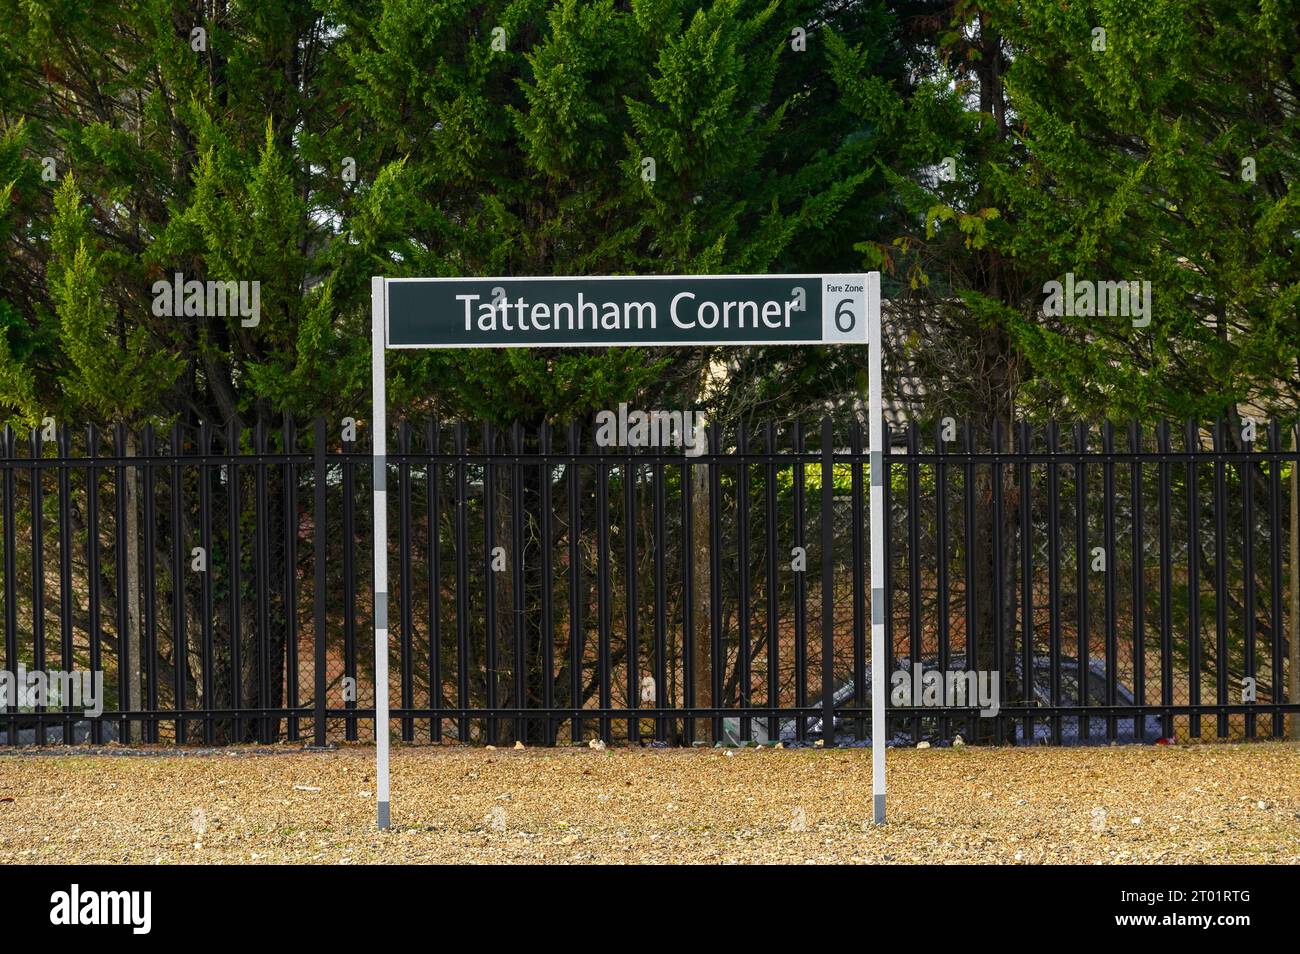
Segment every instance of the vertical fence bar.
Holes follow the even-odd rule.
[[[1243,603],[1244,627],[1244,676],[1253,680],[1256,676],[1256,618],[1255,537],[1254,485],[1255,469],[1253,457],[1255,450],[1253,441],[1243,440],[1243,450],[1247,456],[1241,462],[1239,473],[1242,495],[1242,576],[1244,583]],[[1252,740],[1257,734],[1257,720],[1255,711],[1247,711],[1245,719],[1245,735]]]
[[[238,744],[244,741],[244,724],[242,716],[243,682],[242,638],[241,505],[239,456],[241,439],[239,419],[228,421],[226,446],[228,479],[227,483],[230,592],[230,691],[233,714],[233,741]]]
[[[908,535],[909,601],[909,666],[914,667],[922,664],[923,645],[922,638],[921,546],[920,527],[921,494],[920,473],[920,430],[916,421],[910,421],[907,426]],[[911,721],[911,742],[916,743],[921,742],[922,722],[919,714],[913,714]],[[914,706],[919,700],[911,700]]]
[[[1061,654],[1062,642],[1061,625],[1060,570],[1061,557],[1059,431],[1057,422],[1050,422],[1047,429],[1048,471],[1048,517],[1049,553],[1048,557],[1049,593],[1049,689],[1051,704],[1054,710],[1051,722],[1051,740],[1054,745],[1061,744]]]
[[[285,460],[282,466],[282,495],[285,518],[283,546],[284,600],[287,704],[292,713],[287,719],[287,736],[290,741],[300,741],[300,720],[297,714],[301,697],[299,647],[298,566],[297,552],[299,525],[297,470],[292,458],[297,452],[297,432],[292,416],[286,413],[283,419],[281,444]],[[279,737],[279,724],[277,718],[275,736],[277,742]]]
[[[125,426],[120,422],[114,426],[113,447],[117,462],[114,468],[114,552],[116,568],[115,580],[117,601],[115,622],[118,654],[119,713],[130,711],[130,697],[129,686],[131,667],[130,613],[128,601],[135,598],[134,594],[128,594],[126,475],[125,459],[127,446]],[[125,716],[120,719],[119,738],[123,743],[132,742],[128,720]],[[8,627],[8,612],[14,605],[9,587],[13,577],[7,565],[6,602]],[[6,502],[13,498],[12,467],[6,469]],[[13,430],[6,428],[8,457],[12,458],[14,450]],[[12,527],[12,505],[6,513],[6,525]],[[6,550],[7,558],[12,552],[12,546]]]
[[[666,585],[666,552],[667,544],[665,476],[663,459],[661,455],[656,458],[652,468],[654,520],[654,609],[655,707],[662,710],[668,706],[667,680],[668,676],[667,598]],[[656,719],[656,742],[667,742],[668,725],[666,718],[661,715]]]
[[[74,636],[72,579],[71,473],[68,461],[71,456],[70,432],[66,423],[61,423],[57,431],[59,515],[60,641],[60,657],[63,670],[70,673],[74,667],[73,650]],[[65,745],[72,741],[73,725],[71,699],[59,698],[60,708],[65,714],[62,724],[62,739]]]
[[[413,651],[412,545],[411,534],[412,515],[411,444],[411,428],[408,421],[402,420],[398,428],[398,475],[399,539],[398,550],[399,608],[399,655],[401,670],[399,681],[400,706],[408,713],[400,719],[401,740],[405,742],[414,741],[414,717],[408,714],[414,708]]]
[[[40,465],[43,454],[41,433],[34,426],[30,433],[32,538],[32,589],[33,593],[32,614],[33,651],[34,670],[46,670],[44,583],[44,539],[42,471]],[[42,704],[33,708],[37,713],[35,732],[36,743],[41,746],[46,743],[46,722],[38,715],[46,709]]]
[[[966,656],[964,669],[977,672],[982,664],[978,649],[978,595],[975,584],[977,537],[974,490],[976,474],[974,459],[975,447],[973,430],[969,420],[964,420],[962,430],[962,448],[966,459],[963,468],[963,529],[964,541],[963,582],[965,613],[965,642]],[[978,736],[977,712],[968,717],[969,736],[973,739]]]
[[[694,613],[694,530],[693,508],[694,502],[692,466],[692,458],[687,455],[682,458],[681,472],[682,494],[682,601],[683,697],[685,706],[689,711],[696,705],[696,671]],[[696,733],[696,719],[693,715],[685,717],[683,734],[686,744],[693,744]]]
[[[468,603],[469,574],[468,489],[467,430],[464,422],[457,422],[454,431],[454,445],[457,458],[456,471],[456,505],[455,516],[457,676],[458,740],[463,743],[470,742],[470,722],[465,712],[471,707],[470,690],[470,647],[468,623],[469,612]]]
[[[807,715],[803,710],[807,708],[808,656],[806,609],[807,595],[806,570],[795,572],[795,599],[794,614],[795,636],[795,670],[796,674],[795,707],[800,710],[796,723],[796,737],[798,741],[806,741]],[[806,565],[805,514],[805,443],[802,421],[795,421],[792,436],[795,456],[793,497],[795,546],[804,557]]]
[[[355,475],[353,455],[357,453],[355,436],[349,439],[346,427],[342,434],[342,522],[343,544],[341,556],[343,583],[343,599],[344,675],[353,691],[345,694],[344,706],[348,712],[345,723],[345,741],[358,740],[358,721],[355,713],[358,703],[355,689],[358,685],[356,632],[357,597],[355,555],[357,541],[355,523]]]
[[[1115,527],[1115,508],[1114,437],[1112,424],[1109,420],[1103,423],[1103,515],[1106,558],[1104,584],[1105,618],[1104,632],[1105,644],[1105,704],[1112,709],[1107,715],[1106,728],[1108,741],[1116,741],[1117,721],[1113,709],[1118,703],[1117,683],[1118,679],[1118,655],[1117,604],[1115,578],[1118,567],[1118,554]]]
[[[764,519],[766,542],[766,608],[767,694],[768,706],[775,709],[781,706],[779,659],[779,637],[780,633],[778,540],[779,536],[779,515],[777,505],[777,475],[775,427],[769,421],[764,427],[765,474]],[[781,739],[780,718],[774,714],[768,718],[768,739],[779,743]]]
[[[264,709],[270,705],[271,696],[270,593],[268,487],[266,458],[267,450],[267,437],[265,421],[259,416],[254,430],[255,470],[255,502],[256,524],[254,531],[254,554],[256,569],[255,589],[258,637],[258,707]],[[271,720],[269,714],[264,713],[258,720],[260,742],[267,744],[273,741],[271,734]]]
[[[538,430],[539,491],[539,531],[541,547],[540,639],[543,657],[541,661],[541,703],[546,712],[544,743],[554,746],[556,738],[556,723],[552,711],[555,706],[555,664],[553,530],[554,488],[554,465],[552,459],[552,426],[544,420]]]
[[[1269,425],[1269,450],[1273,458],[1269,474],[1269,514],[1270,536],[1269,552],[1270,574],[1270,604],[1271,700],[1275,705],[1283,700],[1285,627],[1282,606],[1282,535],[1284,526],[1281,513],[1283,450],[1280,424],[1274,419]],[[1282,738],[1285,731],[1285,718],[1278,710],[1274,710],[1271,735],[1275,738]],[[1293,451],[1300,451],[1300,423],[1292,429]],[[1294,639],[1298,620],[1292,619],[1292,633]],[[1296,457],[1291,466],[1300,466],[1300,457]],[[1287,698],[1288,702],[1296,702],[1296,698]],[[1297,557],[1293,554],[1293,567]]]
[[[175,742],[179,745],[186,744],[187,720],[180,714],[186,707],[186,677],[188,665],[188,653],[185,606],[185,576],[181,463],[184,446],[183,431],[178,421],[173,425],[170,444],[172,460],[169,466],[170,486],[172,553],[172,632],[173,700],[176,716],[174,722]]]
[[[144,601],[144,657],[142,661],[147,683],[146,706],[151,714],[146,721],[147,740],[152,743],[159,742],[158,641],[156,612],[157,576],[156,543],[155,460],[156,454],[154,432],[151,424],[146,424],[144,432],[143,493],[144,580],[142,597]]]
[[[1146,648],[1145,637],[1146,591],[1144,561],[1144,509],[1142,452],[1144,446],[1141,426],[1136,420],[1129,424],[1129,445],[1131,457],[1130,478],[1130,502],[1132,518],[1132,558],[1133,688],[1134,701],[1138,708],[1134,716],[1134,741],[1146,743],[1146,716],[1144,708],[1146,704]]]
[[[628,709],[636,709],[639,703],[638,686],[638,667],[639,647],[638,618],[639,608],[637,580],[636,511],[636,491],[637,467],[630,447],[622,469],[624,500],[623,528],[625,548],[626,686]],[[629,741],[639,741],[639,727],[637,718],[633,716],[628,719],[627,729]]]
[[[1228,656],[1227,539],[1227,503],[1225,421],[1221,418],[1215,421],[1213,435],[1214,462],[1213,477],[1213,508],[1215,527],[1215,659],[1216,704],[1219,708],[1216,721],[1216,733],[1219,738],[1227,737],[1230,731],[1229,718],[1224,708],[1229,702],[1228,676],[1229,664]]]
[[[1087,477],[1088,431],[1083,423],[1076,423],[1074,430],[1075,452],[1078,456],[1075,469],[1076,529],[1076,602],[1077,610],[1076,657],[1077,661],[1076,680],[1076,704],[1081,709],[1078,721],[1079,738],[1086,740],[1091,736],[1091,718],[1087,712],[1091,702],[1090,686],[1092,679],[1090,648],[1089,585],[1089,570]]]
[[[950,667],[950,645],[949,558],[948,488],[947,442],[944,436],[944,426],[941,421],[935,428],[935,445],[938,458],[934,466],[936,490],[936,506],[937,510],[936,533],[937,560],[936,571],[936,601],[938,648],[938,669],[945,674]],[[950,730],[950,723],[946,708],[939,720],[939,733],[941,738],[948,738]]]
[[[18,547],[18,529],[14,524],[14,471],[18,454],[12,426],[5,424],[4,430],[4,663],[9,672],[18,672],[18,577],[16,551]],[[8,716],[5,740],[10,745],[18,745],[17,692],[5,708]],[[118,575],[125,571],[126,560],[117,559]],[[125,688],[127,682],[121,678],[117,681]],[[118,595],[126,589],[122,586],[118,586]]]
[[[748,448],[749,437],[744,420],[739,423],[737,437],[737,518],[738,582],[738,639],[739,703],[742,713],[747,713],[751,704],[751,598],[750,561],[750,499]],[[747,744],[752,738],[752,723],[748,714],[742,714],[740,721],[740,740]]]
[[[1033,432],[1029,422],[1020,422],[1018,447],[1022,456],[1019,468],[1019,523],[1021,551],[1021,671],[1019,679],[1021,702],[1026,708],[1022,728],[1024,744],[1032,744],[1035,740],[1035,720],[1029,710],[1036,704],[1036,663],[1033,548],[1032,465],[1029,457],[1032,452]]]
[[[894,578],[893,519],[893,494],[892,487],[893,427],[882,414],[880,432],[882,441],[880,453],[883,528],[881,536],[884,559],[879,582],[883,582],[884,596],[884,651],[887,655],[884,661],[886,673],[895,668],[895,631],[893,582]],[[873,608],[873,639],[875,612]]]
[[[1162,715],[1162,738],[1172,738],[1174,734],[1173,716],[1169,708],[1173,705],[1173,626],[1172,622],[1173,604],[1172,579],[1172,488],[1170,427],[1168,421],[1161,421],[1157,430],[1159,453],[1159,535],[1160,557],[1161,703],[1165,710]]]
[[[15,524],[15,462],[17,455],[15,434],[12,427],[6,424],[3,431],[3,455],[4,585],[5,610],[4,615],[5,669],[16,674],[19,662],[17,618],[17,589],[16,552],[18,535]],[[10,745],[18,745],[16,712],[18,711],[16,693],[14,698],[8,700],[7,741]],[[119,602],[126,587],[118,585]],[[119,685],[125,689],[125,679],[119,677]],[[124,568],[124,562],[119,555],[118,566]],[[119,708],[124,712],[127,706],[120,701]],[[119,646],[123,628],[119,625]]]
[[[483,482],[484,504],[484,521],[485,655],[486,704],[490,714],[486,722],[486,741],[494,746],[498,741],[498,723],[495,713],[498,707],[498,672],[495,562],[496,534],[496,469],[493,459],[495,448],[495,431],[490,423],[484,423],[482,430],[484,461]]]
[[[598,449],[597,476],[597,593],[599,708],[599,739],[608,742],[611,737],[611,721],[608,713],[612,705],[612,602],[610,580],[610,552],[609,529],[610,517],[609,484],[609,466],[605,457],[605,447],[601,445]]]
[[[821,599],[821,670],[822,738],[826,748],[835,746],[834,617],[834,445],[832,422],[829,416],[823,416],[821,423],[821,501],[820,527]]]
[[[637,474],[639,470],[629,447],[627,459],[623,465],[623,534],[624,558],[627,563],[627,584],[624,588],[624,602],[627,606],[628,633],[627,642],[628,666],[628,708],[636,708],[641,701],[637,691],[641,646],[641,640],[637,625],[637,616],[641,609],[637,593]],[[641,741],[641,728],[635,716],[628,719],[628,741]]]
[[[709,531],[709,561],[710,703],[715,709],[723,705],[725,659],[724,654],[722,601],[721,478],[719,458],[721,454],[721,430],[716,422],[709,426],[709,442],[711,457],[708,467],[709,488],[708,509]],[[711,719],[711,740],[716,744],[723,739],[723,718],[715,714]]]
[[[99,433],[93,424],[86,428],[87,463],[86,468],[86,571],[88,583],[88,634],[89,668],[92,675],[103,671],[102,654],[102,609],[99,546],[100,520],[99,477],[97,461]],[[104,719],[92,719],[90,729],[90,741],[95,744],[103,744]],[[103,705],[107,700],[101,699]]]
[[[584,733],[581,712],[583,705],[582,668],[585,651],[585,624],[582,611],[583,598],[580,573],[581,565],[580,533],[581,521],[581,501],[577,455],[581,453],[579,424],[575,421],[568,425],[567,444],[570,455],[566,471],[568,500],[569,622],[569,697],[572,714],[570,734],[573,744],[581,743]]]
[[[528,666],[525,638],[523,490],[523,474],[521,458],[523,451],[523,431],[521,423],[516,419],[511,428],[511,446],[512,458],[510,474],[511,480],[511,566],[514,646],[512,664],[514,706],[522,710],[527,706],[527,676]],[[527,722],[522,711],[514,719],[515,738],[527,741]]]
[[[853,643],[852,676],[854,689],[853,705],[862,710],[867,704],[867,652],[866,601],[864,570],[866,559],[864,541],[865,509],[863,471],[863,441],[861,423],[856,418],[851,422],[850,439],[851,466],[850,471],[852,522],[851,534],[852,554],[852,631]],[[859,742],[866,737],[866,720],[859,714],[854,723],[854,739]],[[891,553],[887,540],[885,549],[887,554]],[[892,649],[892,640],[886,640]]]
[[[1003,459],[1004,447],[1003,422],[1000,417],[995,417],[992,424],[991,445],[993,456],[990,475],[992,506],[993,591],[990,595],[993,619],[993,667],[997,674],[1000,699],[1008,699],[1005,654],[1007,606],[1006,568],[1004,558],[1004,532]],[[1004,718],[999,710],[994,723],[994,740],[999,745],[1005,741]]]
[[[207,421],[200,423],[198,451],[200,457],[198,471],[199,511],[199,540],[204,558],[204,569],[200,581],[200,633],[201,643],[200,656],[201,674],[200,685],[205,713],[203,720],[202,737],[205,745],[212,745],[216,738],[213,711],[216,707],[214,695],[214,668],[215,662],[214,633],[213,576],[214,570],[212,536],[213,527],[212,494],[211,482],[213,473],[210,463],[212,452],[212,431]]]
[[[434,744],[442,741],[443,678],[441,652],[441,601],[440,466],[438,460],[441,444],[440,424],[430,419],[426,424],[425,440],[428,459],[426,470],[426,493],[428,513],[427,551],[428,649],[427,667],[429,686],[429,704],[433,711],[430,723],[430,738]]]
[[[327,680],[327,540],[328,528],[327,491],[328,471],[326,458],[327,426],[324,417],[317,417],[314,423],[313,458],[313,510],[314,634],[313,745],[323,748],[327,743],[327,707],[326,702]],[[344,550],[350,550],[352,541],[344,539]]]
[[[1186,421],[1184,432],[1185,447],[1187,454],[1187,479],[1186,496],[1188,511],[1188,567],[1187,571],[1189,634],[1189,703],[1195,707],[1201,704],[1201,677],[1202,655],[1200,615],[1200,527],[1199,479],[1196,454],[1200,451],[1200,438],[1196,422]],[[1201,733],[1200,713],[1194,710],[1190,717],[1190,735],[1198,739]]]
[[[230,591],[229,596],[230,630],[229,635],[230,692],[229,704],[232,710],[231,736],[227,741],[242,744],[244,724],[242,714],[245,701],[243,679],[244,649],[241,636],[242,604],[241,548],[242,498],[240,491],[240,472],[237,459],[240,445],[240,423],[236,420],[229,423],[226,434],[225,465],[227,480]],[[209,570],[204,574],[205,600],[211,601],[211,575],[214,570],[211,545],[211,528],[206,525],[200,531]],[[205,476],[200,472],[200,509],[202,513]],[[201,430],[199,454],[206,453]],[[203,639],[209,639],[209,626],[205,626]],[[214,696],[210,705],[215,707],[216,701]],[[212,614],[205,612],[205,618]]]

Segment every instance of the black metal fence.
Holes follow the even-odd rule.
[[[666,744],[706,741],[865,744],[870,720],[867,459],[860,421],[709,432],[704,450],[598,448],[591,427],[508,429],[400,425],[388,453],[392,732],[406,741],[569,743],[594,737]],[[1287,591],[1296,562],[1289,543],[1294,431],[1275,424],[1188,426],[977,429],[945,420],[932,430],[887,428],[886,619],[890,741],[1068,743],[1280,736],[1300,706],[1286,688],[1294,673]],[[366,739],[373,735],[371,449],[321,420],[302,436],[288,420],[280,427],[85,432],[2,436],[4,668],[102,671],[104,715],[89,719],[67,698],[10,695],[0,715],[0,741],[221,743]],[[967,672],[982,674],[987,698],[952,696]],[[928,691],[925,671],[939,672],[939,696]]]

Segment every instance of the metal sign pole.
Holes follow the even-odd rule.
[[[873,822],[884,825],[886,797],[885,764],[885,696],[887,683],[885,634],[884,471],[883,458],[882,353],[880,299],[880,273],[872,272],[867,275],[866,292],[866,316],[868,324],[870,479],[870,557],[872,624],[871,650]]]
[[[387,555],[388,551],[386,475],[385,294],[385,278],[372,276],[372,419],[374,562],[374,671],[376,766],[376,824],[380,830],[390,826],[389,753],[388,609]]]

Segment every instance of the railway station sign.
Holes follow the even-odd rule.
[[[391,278],[384,280],[387,348],[599,347],[608,346],[867,344],[866,276],[861,274],[827,275],[661,276],[485,278]]]

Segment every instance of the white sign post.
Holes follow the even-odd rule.
[[[884,498],[882,370],[882,355],[879,272],[868,275],[866,315],[868,325],[869,407],[870,524],[871,528],[870,555],[872,629],[871,644],[873,820],[875,824],[884,824],[886,796],[885,777],[885,706],[886,684],[885,605]]]
[[[372,277],[372,419],[374,562],[375,708],[377,828],[386,829],[390,824],[388,629],[387,622],[388,600],[388,547],[386,479],[386,395],[385,362],[386,291],[384,277]]]
[[[880,275],[874,272],[860,275],[632,276],[492,278],[372,278],[372,439],[374,499],[376,822],[380,830],[390,826],[388,632],[388,568],[385,351],[390,348],[454,348],[848,344],[869,344],[869,380],[871,513],[873,819],[884,822],[884,697],[885,693],[883,503],[880,308]]]

